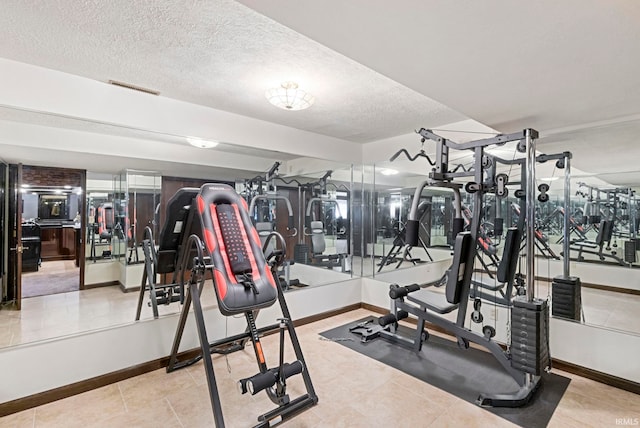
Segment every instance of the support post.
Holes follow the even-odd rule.
[[[532,137],[531,133],[531,129],[525,129],[526,156],[526,168],[527,172],[526,189],[526,224],[527,228],[526,237],[526,295],[529,302],[533,302],[534,296],[535,268],[535,229],[536,185],[535,169],[536,161],[536,154],[535,141]]]
[[[564,278],[569,278],[570,274],[570,201],[571,193],[570,184],[571,172],[570,168],[571,164],[571,156],[566,152],[564,161],[565,165],[564,201],[565,210],[565,214],[563,218],[563,234],[565,238],[563,242],[563,272]]]

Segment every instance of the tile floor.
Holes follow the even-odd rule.
[[[371,314],[361,309],[306,325],[297,329],[313,382],[319,398],[319,404],[283,424],[288,427],[500,427],[515,426],[503,419],[414,378],[333,342],[320,340],[318,333]],[[213,421],[202,364],[169,374],[158,370],[72,397],[1,418],[0,427],[212,427]],[[640,418],[640,396],[580,377],[555,370],[554,372],[573,379],[548,425],[552,427],[591,427],[616,426],[618,418]],[[213,356],[227,426],[234,427],[255,425],[257,415],[273,407],[264,393],[255,396],[239,395],[234,382],[256,371],[252,352],[249,347],[244,351],[228,355],[228,363],[223,356]],[[277,355],[277,337],[273,335],[264,339],[263,343],[267,357]],[[291,394],[302,393],[302,383],[299,376],[290,379],[289,385]],[[381,391],[392,395],[387,399],[381,399]]]

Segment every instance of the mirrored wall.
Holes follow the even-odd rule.
[[[254,201],[252,216],[257,226],[280,232],[285,237],[287,261],[278,274],[288,292],[302,292],[310,288],[348,280],[360,274],[361,266],[353,267],[354,241],[354,226],[361,220],[355,219],[353,182],[360,186],[362,179],[350,165],[260,150],[248,150],[221,143],[220,153],[233,153],[240,161],[234,168],[211,167],[206,169],[160,163],[168,172],[124,168],[122,162],[100,171],[86,171],[86,184],[72,183],[49,189],[40,184],[24,182],[24,224],[35,221],[46,229],[54,224],[75,231],[72,247],[67,247],[68,238],[63,234],[55,234],[56,248],[62,248],[65,256],[73,254],[72,264],[84,267],[84,278],[77,280],[73,291],[21,298],[21,310],[16,309],[15,300],[5,299],[0,309],[0,325],[6,327],[0,335],[0,347],[16,345],[134,322],[142,285],[145,266],[144,242],[151,240],[153,248],[160,249],[162,235],[175,229],[175,224],[167,224],[167,204],[179,188],[198,187],[210,181],[232,184],[250,205]],[[168,136],[137,130],[133,131],[103,124],[99,130],[109,135],[135,134],[136,138],[167,140]],[[154,312],[148,290],[142,296],[139,320],[153,320]],[[244,154],[265,159],[260,169],[250,170],[240,168]],[[158,304],[157,310],[160,317],[181,311],[180,301]],[[95,124],[67,118],[73,129],[88,128],[95,132]],[[208,287],[203,298],[207,305],[217,304],[212,287]],[[42,255],[49,255],[50,239],[40,233]],[[170,273],[156,276],[157,284],[170,284],[175,280]],[[35,123],[48,120],[29,113]],[[35,263],[41,271],[43,257]],[[276,162],[282,166],[271,171]],[[25,226],[25,239],[30,229]]]

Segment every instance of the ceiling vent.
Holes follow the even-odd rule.
[[[159,95],[160,93],[161,92],[145,88],[135,85],[123,82],[113,80],[109,80],[108,82],[109,84],[141,92],[153,95]]]

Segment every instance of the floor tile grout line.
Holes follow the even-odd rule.
[[[125,413],[128,413],[128,407],[121,388],[120,382],[117,383],[118,390],[120,394],[121,399],[124,406]]]
[[[184,425],[181,420],[177,413],[171,404],[167,397],[162,398],[166,401],[172,411],[172,412],[180,425],[180,426],[184,428]]]

